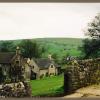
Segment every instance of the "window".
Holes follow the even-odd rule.
[[[18,62],[20,61],[16,61],[16,64],[20,63]]]
[[[19,66],[19,62],[20,61],[16,60],[16,66]]]
[[[34,70],[34,65],[32,67]]]
[[[53,65],[51,65],[51,68],[53,68]]]

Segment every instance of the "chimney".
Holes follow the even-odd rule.
[[[48,57],[51,61],[52,59],[52,55],[50,54],[49,53]]]
[[[28,65],[29,64],[31,60],[30,59],[29,57],[27,60]]]
[[[16,51],[16,55],[20,55],[21,53],[20,49],[17,45]]]

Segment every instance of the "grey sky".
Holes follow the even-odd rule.
[[[85,37],[83,31],[87,26],[87,22],[88,23],[93,19],[96,14],[100,12],[100,3],[0,3],[0,40],[16,39],[33,38],[52,37],[70,37],[79,38],[83,38]]]

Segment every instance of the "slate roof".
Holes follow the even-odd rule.
[[[55,62],[47,58],[42,58],[40,59],[34,59],[34,60],[40,69],[47,69],[50,65],[51,64],[55,65],[56,67],[60,67],[58,65],[54,63]]]
[[[10,63],[11,59],[14,57],[15,53],[13,52],[0,52],[0,62],[1,64],[5,64]]]

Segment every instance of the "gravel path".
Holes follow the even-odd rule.
[[[90,86],[79,89],[75,91],[75,93],[68,95],[67,95],[62,98],[75,98],[88,97],[100,97],[100,85],[92,85],[94,86]]]

